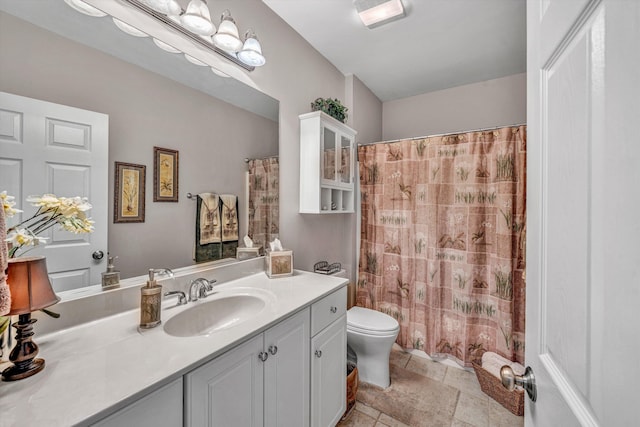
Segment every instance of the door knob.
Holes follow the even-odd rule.
[[[516,375],[510,366],[504,364],[500,371],[501,380],[504,387],[511,391],[518,385],[524,388],[531,400],[535,402],[537,398],[537,392],[534,373],[530,367],[526,367],[524,375]]]
[[[101,260],[104,256],[104,255],[103,251],[97,250],[92,253],[92,258],[95,260]]]

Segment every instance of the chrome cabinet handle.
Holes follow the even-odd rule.
[[[268,353],[264,352],[260,352],[258,355],[258,358],[263,362],[265,362],[268,358]]]
[[[535,381],[535,377],[532,370],[529,366],[526,367],[524,375],[520,376],[515,374],[511,367],[507,365],[503,365],[500,371],[501,381],[504,387],[510,391],[514,390],[515,386],[518,385],[522,386],[527,393],[530,399],[534,402],[536,402],[537,396],[537,390]]]
[[[334,313],[334,315],[337,311],[337,307],[333,306],[330,309],[331,313]]]
[[[322,352],[321,350],[317,350],[315,351],[315,355],[317,358],[321,358],[322,356]]]
[[[274,345],[270,345],[272,346],[269,346],[268,351],[271,355],[275,355],[278,351],[278,347]]]
[[[92,258],[95,260],[101,260],[104,256],[104,252],[99,250],[92,252]]]

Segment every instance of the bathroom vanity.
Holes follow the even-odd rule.
[[[116,426],[203,426],[334,426],[345,410],[346,336],[346,280],[296,270],[291,277],[269,279],[263,271],[215,285],[214,292],[206,298],[180,306],[172,299],[163,301],[162,325],[150,330],[138,330],[139,310],[135,309],[90,322],[36,337],[46,366],[43,372],[21,381],[0,383],[0,426],[83,425]],[[206,304],[219,311],[224,320],[203,328],[176,325],[179,318],[201,322],[191,315],[197,306]],[[211,279],[220,276],[214,270],[198,272],[199,276]],[[165,281],[165,287],[185,287],[185,281],[177,277],[173,286]],[[251,303],[251,310],[243,310],[246,301]],[[234,308],[225,313],[223,306]]]

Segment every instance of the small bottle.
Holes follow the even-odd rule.
[[[119,271],[116,271],[113,262],[116,257],[108,256],[108,263],[106,271],[102,273],[102,289],[111,289],[119,287],[120,273]]]
[[[149,269],[149,278],[145,286],[141,288],[140,324],[140,328],[147,329],[155,327],[161,323],[161,312],[162,286],[158,285],[154,277],[155,269]]]

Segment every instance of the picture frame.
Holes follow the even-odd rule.
[[[115,178],[114,193],[114,223],[136,223],[145,221],[145,194],[146,172],[146,166],[142,165],[122,162],[115,162],[115,169],[114,174]]]
[[[178,202],[178,197],[179,187],[178,183],[179,159],[179,152],[176,150],[158,147],[154,147],[154,191],[153,202]]]

